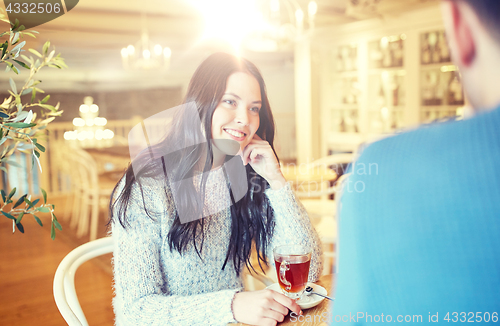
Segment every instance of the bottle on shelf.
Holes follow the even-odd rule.
[[[344,67],[342,57],[340,48],[339,47],[337,54],[336,62],[336,66],[337,72],[340,72],[344,71]]]
[[[424,64],[429,64],[431,61],[431,53],[430,46],[429,44],[427,35],[424,35],[422,43],[421,54],[421,63]]]
[[[403,40],[400,40],[393,42],[394,44],[393,54],[394,58],[394,66],[398,67],[402,67],[403,65]]]
[[[456,74],[452,74],[448,88],[448,104],[451,105],[463,105],[464,103],[464,98],[462,86],[457,75]]]
[[[441,53],[441,46],[438,41],[438,43],[436,43],[432,52],[432,62],[434,63],[438,63],[442,62]]]
[[[434,98],[432,81],[430,72],[426,72],[424,77],[422,81],[422,103],[425,107],[426,106],[432,105],[433,99]]]
[[[441,62],[450,62],[451,60],[450,53],[444,32],[445,31],[443,31],[439,33],[438,41],[439,49],[440,47],[440,52]]]

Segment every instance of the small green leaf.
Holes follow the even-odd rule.
[[[41,188],[40,189],[41,191],[43,196],[44,202],[45,205],[47,201],[47,194],[45,190]]]
[[[9,118],[10,116],[9,115],[5,113],[0,111],[0,117],[3,118]]]
[[[14,61],[20,65],[21,66],[27,69],[30,69],[30,67],[25,63],[21,61],[13,59],[15,60],[12,61]]]
[[[30,128],[37,125],[36,123],[26,123],[17,122],[13,123],[6,123],[3,125],[15,128]]]
[[[40,200],[41,199],[36,199],[36,200],[32,202],[31,207],[35,206]]]
[[[26,41],[24,41],[20,43],[14,47],[11,51],[11,53],[13,53],[17,51],[20,51],[22,47],[26,44]]]
[[[20,223],[16,223],[16,227],[18,228],[21,233],[24,233],[24,228],[22,224]]]
[[[13,188],[9,194],[10,195],[6,198],[9,199],[16,193],[16,188]]]
[[[53,222],[55,226],[58,230],[62,231],[62,227],[59,222],[55,219],[54,218]]]
[[[33,89],[32,93],[31,102],[32,103],[34,103],[36,95],[36,89]]]
[[[2,188],[0,191],[2,198],[5,203],[6,200],[6,194],[4,190]]]
[[[44,44],[43,49],[43,54],[46,55],[48,51],[48,49],[50,45],[50,41],[48,41]]]
[[[16,220],[16,218],[10,214],[2,211],[2,214],[9,218],[10,219]]]
[[[36,150],[34,150],[35,155],[39,158],[40,158],[40,153]]]
[[[50,99],[50,95],[47,95],[45,98],[40,101],[41,104],[45,104]]]
[[[16,220],[16,224],[19,224],[21,221],[24,215],[24,212],[21,212],[18,216]]]
[[[47,109],[53,112],[55,112],[56,111],[54,106],[46,104],[44,104],[41,103],[37,105],[45,109]]]
[[[42,221],[37,217],[38,216],[33,215],[38,224],[43,227]]]
[[[52,222],[51,227],[51,236],[52,240],[55,240],[55,235],[56,237],[54,225]]]
[[[45,147],[37,143],[35,143],[35,145],[41,152],[45,152]]]
[[[16,44],[19,39],[19,36],[20,34],[16,32],[15,34],[14,32],[14,35],[12,39],[12,45]]]
[[[24,90],[23,90],[21,94],[21,95],[25,95],[28,94],[34,90],[32,88],[28,88]]]
[[[14,161],[8,160],[4,160],[3,163],[11,165],[18,168],[23,168],[21,167],[23,166],[18,163]],[[8,152],[7,155],[10,155]]]
[[[16,30],[19,25],[19,21],[16,17],[15,22],[13,26],[12,30]]]
[[[26,203],[30,206],[32,206],[33,205],[31,201],[27,198],[24,198],[25,203]]]
[[[9,80],[9,83],[12,90],[16,95],[17,93],[17,88],[15,83],[11,77]]]
[[[41,58],[42,56],[37,50],[30,48],[29,51],[34,54]]]
[[[39,211],[45,213],[49,213],[50,211],[50,209],[46,207],[41,207],[37,209]]]
[[[19,200],[15,203],[13,208],[14,208],[18,207],[22,202],[23,204],[25,197],[26,199],[27,194],[24,195],[18,199]]]

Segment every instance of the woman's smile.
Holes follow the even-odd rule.
[[[234,129],[225,128],[223,129],[231,138],[231,139],[241,142],[245,140],[247,134],[241,131]]]

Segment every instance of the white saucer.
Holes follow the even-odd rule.
[[[304,292],[301,299],[297,301],[298,305],[303,309],[308,309],[313,307],[317,305],[322,302],[325,298],[314,294],[308,295]],[[320,294],[327,295],[327,290],[323,287],[319,285],[311,283],[307,283],[307,286],[311,286],[313,288],[313,292],[316,292]],[[267,287],[267,289],[270,289],[280,293],[283,293],[280,287],[279,283],[275,283]]]

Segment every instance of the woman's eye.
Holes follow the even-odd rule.
[[[253,113],[254,112],[258,113],[260,110],[260,108],[258,107],[253,107],[250,109]]]
[[[228,99],[224,100],[223,101],[223,102],[228,104],[230,105],[234,105],[237,103],[233,100]]]

